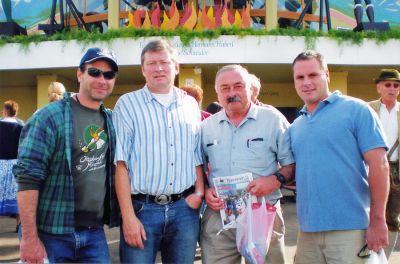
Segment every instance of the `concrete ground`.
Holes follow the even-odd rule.
[[[17,262],[19,259],[19,252],[17,235],[15,232],[15,219],[7,217],[0,217],[0,263],[4,263]],[[297,226],[295,207],[292,197],[289,196],[284,199],[285,202],[282,206],[286,223],[286,234],[285,238],[286,246],[286,259],[288,264],[293,262],[293,258],[296,248]],[[112,257],[112,263],[119,263],[118,249],[119,245],[119,228],[108,229],[106,228],[107,239]],[[400,243],[398,242],[395,250],[390,259],[389,264],[396,264],[400,263]],[[199,248],[197,251],[195,263],[200,264],[201,262],[201,256]],[[158,263],[161,263],[160,259],[158,257]]]

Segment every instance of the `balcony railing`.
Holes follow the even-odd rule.
[[[104,22],[111,28],[125,27],[144,28],[150,28],[173,29],[184,26],[185,22],[189,18],[193,20],[190,26],[185,25],[188,30],[211,29],[219,27],[226,27],[235,26],[244,28],[256,25],[259,27],[266,27],[265,23],[267,16],[272,16],[276,14],[277,19],[285,19],[288,21],[294,21],[298,20],[300,16],[300,12],[295,12],[284,10],[268,10],[264,5],[259,8],[252,8],[247,1],[242,9],[237,9],[233,7],[238,5],[235,0],[222,3],[215,2],[213,6],[206,6],[200,7],[196,2],[192,1],[185,4],[184,9],[178,9],[174,0],[168,10],[163,10],[156,1],[151,3],[150,8],[140,8],[135,5],[136,10],[115,12],[111,14],[111,9],[106,13],[95,14],[91,13],[86,13],[86,7],[83,11],[82,19],[86,24],[95,25]],[[307,22],[318,22],[327,23],[327,19],[324,15],[321,20],[319,15],[309,14],[305,14],[301,24],[303,28],[307,26]],[[119,25],[110,25],[110,15],[113,17],[118,16]],[[70,26],[78,26],[76,19],[71,18],[68,22]],[[301,3],[302,11],[305,6],[304,0]],[[276,20],[275,27],[279,26]]]

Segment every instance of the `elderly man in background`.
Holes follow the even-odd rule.
[[[399,95],[400,87],[400,73],[394,69],[382,69],[379,77],[375,80],[377,92],[380,96],[380,99],[370,102],[369,104],[377,113],[382,123],[386,136],[389,148],[387,156],[390,168],[390,188],[388,202],[386,208],[386,220],[389,231],[389,246],[385,250],[388,259],[389,258],[393,250],[399,235],[400,227],[400,189],[399,166],[399,156],[400,122],[400,105],[397,100]]]

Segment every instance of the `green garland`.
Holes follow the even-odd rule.
[[[116,38],[130,38],[137,39],[142,37],[159,36],[170,38],[178,35],[184,45],[189,45],[192,39],[215,39],[222,35],[235,35],[241,38],[247,36],[289,36],[295,38],[304,36],[307,48],[314,48],[317,37],[326,37],[335,40],[340,44],[347,42],[357,45],[361,45],[364,39],[373,39],[377,44],[382,44],[386,42],[390,39],[400,40],[400,29],[394,29],[383,32],[375,32],[371,31],[363,32],[358,32],[338,30],[332,30],[328,32],[324,32],[309,30],[283,29],[277,29],[268,31],[263,29],[240,29],[234,27],[230,28],[221,28],[213,30],[207,30],[200,32],[194,31],[190,31],[181,28],[174,30],[140,29],[124,28],[116,30],[110,30],[104,33],[101,33],[97,31],[89,32],[83,30],[75,29],[71,31],[57,32],[51,36],[36,34],[27,36],[23,35],[8,37],[10,36],[0,36],[0,48],[8,43],[20,43],[24,48],[28,49],[30,44],[36,44],[45,41],[54,41],[58,40],[67,41],[74,40],[79,42],[86,46],[92,43],[99,42],[111,42]]]

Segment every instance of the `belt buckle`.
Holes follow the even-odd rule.
[[[165,205],[170,203],[172,199],[170,195],[162,194],[155,196],[154,202],[160,205]]]

